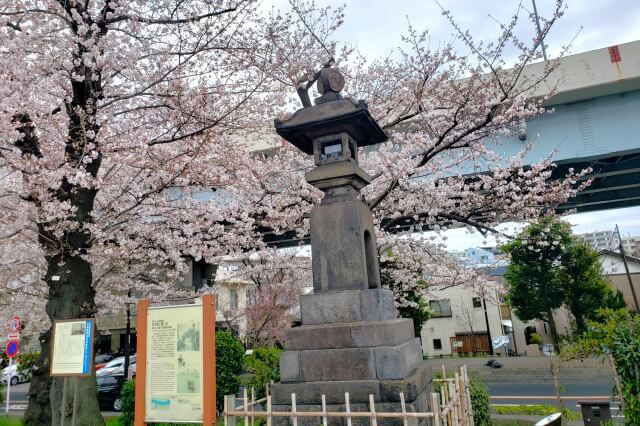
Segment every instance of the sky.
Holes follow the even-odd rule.
[[[440,5],[451,12],[460,26],[467,30],[478,39],[494,40],[500,31],[498,22],[506,23],[518,10],[518,5],[522,4],[524,13],[522,23],[517,29],[517,35],[524,39],[530,39],[535,35],[533,23],[527,20],[528,11],[532,11],[532,0],[501,0],[497,1],[467,0],[341,0],[316,0],[316,5],[336,7],[346,3],[344,23],[333,39],[354,45],[370,60],[388,55],[402,43],[401,36],[405,34],[409,21],[416,30],[429,30],[431,43],[435,46],[441,42],[449,42],[452,38],[453,28],[442,15]],[[547,39],[548,53],[552,56],[560,51],[563,46],[571,44],[571,53],[578,53],[640,39],[640,0],[566,0],[567,8],[563,17],[556,23]],[[537,9],[540,16],[549,16],[555,6],[555,0],[536,0]],[[265,3],[266,7],[273,6],[288,10],[288,0],[270,0]]]
[[[452,41],[453,28],[442,15],[440,5],[451,12],[459,26],[467,30],[478,39],[490,41],[495,39],[500,31],[498,22],[505,23],[522,7],[523,18],[516,30],[518,37],[529,41],[535,34],[534,24],[526,18],[533,9],[531,0],[502,0],[496,1],[464,0],[356,0],[316,0],[316,5],[336,7],[346,3],[344,23],[335,36],[335,40],[353,45],[369,60],[396,54],[409,23],[417,30],[429,30],[429,41],[435,48],[439,43]],[[552,57],[558,54],[564,46],[571,45],[569,53],[573,54],[633,41],[640,40],[640,0],[567,0],[564,16],[555,24],[546,40],[548,55]],[[640,207],[571,215],[564,218],[572,224],[575,233],[613,229],[617,223],[623,237],[629,235],[640,235]],[[446,238],[441,241],[451,250],[462,250],[470,247],[496,244],[493,238],[486,239],[479,233],[470,234],[462,228],[441,233]],[[549,16],[555,6],[555,0],[536,0],[537,12],[542,16]],[[288,0],[270,0],[265,4],[288,10]],[[510,233],[522,226],[514,223],[504,225],[502,229]]]

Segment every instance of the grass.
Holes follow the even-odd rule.
[[[531,426],[536,425],[534,421],[523,420],[503,419],[498,419],[492,418],[492,426]]]
[[[119,416],[114,416],[116,417],[110,417],[105,419],[106,421],[106,426],[120,426],[119,421]],[[178,426],[181,424],[171,423],[154,423],[153,426]],[[216,425],[221,426],[225,425],[224,424],[223,420],[224,419],[221,418],[217,419]],[[6,426],[15,426],[13,425],[15,424],[7,424]],[[0,423],[0,426],[5,426],[3,423]],[[14,425],[19,426],[21,424],[17,423],[16,424]],[[185,426],[190,426],[187,424],[185,424]]]
[[[0,416],[0,426],[22,426],[23,424],[22,419],[18,418],[2,416]]]
[[[492,410],[497,414],[520,415],[527,415],[546,416],[558,412],[558,408],[554,406],[546,404],[542,404],[540,405],[492,405]],[[580,413],[565,409],[564,411],[565,417],[569,420],[580,420],[581,416]]]

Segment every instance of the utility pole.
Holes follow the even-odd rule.
[[[630,288],[634,303],[636,313],[640,313],[640,307],[633,283],[632,278],[628,266],[620,234],[618,225],[616,224],[615,228],[619,243],[619,247],[620,253],[622,258]]]
[[[489,323],[486,302],[485,298],[483,293],[482,298],[484,310],[484,313],[486,325],[489,344],[489,347],[490,355],[494,355],[492,340]]]
[[[130,304],[131,303],[127,302],[126,315],[127,315],[126,324],[125,338],[124,357],[125,357],[124,362],[124,381],[128,380],[128,376],[130,364],[130,330]],[[131,296],[131,290],[129,288],[127,295],[129,299]]]
[[[542,38],[542,34],[536,4],[535,0],[532,0],[534,13],[535,18],[538,32],[538,36],[540,39],[541,46],[544,60],[547,61],[548,59],[544,43],[544,39]]]

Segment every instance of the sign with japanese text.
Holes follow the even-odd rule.
[[[94,319],[75,319],[71,320],[54,321],[53,332],[51,367],[50,376],[87,376],[92,375],[93,363],[93,350],[94,330],[95,324]]]
[[[184,422],[203,421],[203,353],[202,349],[203,323],[203,314],[202,305],[181,305],[183,306],[151,308],[147,311],[147,345],[145,422]]]

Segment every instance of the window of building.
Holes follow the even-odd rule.
[[[433,349],[436,350],[441,350],[442,348],[442,346],[441,339],[433,339]]]
[[[474,297],[472,300],[474,309],[475,308],[479,308],[482,307],[482,302],[480,297]]]
[[[439,300],[430,301],[429,303],[432,317],[451,317],[452,315],[451,307],[449,299],[443,299]]]
[[[230,308],[233,309],[237,309],[238,307],[238,295],[237,290],[233,289],[231,289],[229,290],[230,296]]]

